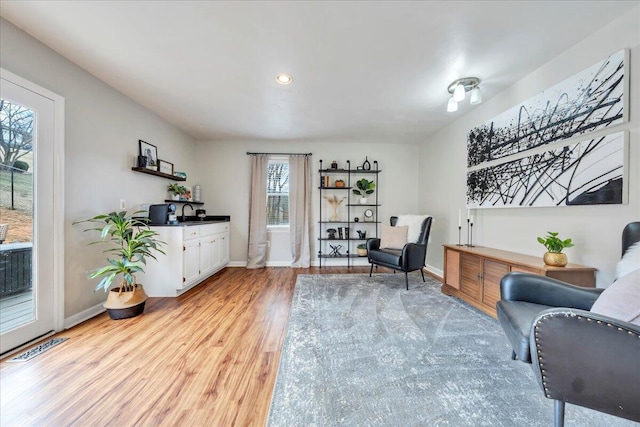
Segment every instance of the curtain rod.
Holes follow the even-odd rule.
[[[245,154],[250,155],[279,155],[300,156],[310,156],[313,154],[311,153],[282,153],[262,152],[248,152]]]

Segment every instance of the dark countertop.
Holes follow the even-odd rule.
[[[217,223],[226,222],[230,222],[230,215],[208,215],[203,218],[199,218],[196,216],[186,216],[184,223],[178,215],[179,222],[176,224],[149,224],[152,226],[182,227],[191,226],[203,225]]]

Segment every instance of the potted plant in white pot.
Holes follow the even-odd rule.
[[[558,237],[559,232],[548,232],[547,236],[543,237],[538,237],[537,241],[546,247],[547,251],[543,257],[545,264],[553,266],[563,267],[567,265],[568,261],[566,254],[562,253],[562,249],[573,247],[572,239],[567,239],[563,240]]]
[[[83,231],[99,231],[100,239],[89,243],[90,245],[104,243],[109,247],[102,252],[113,255],[107,258],[108,265],[91,271],[89,275],[90,279],[102,277],[95,290],[103,289],[110,292],[104,305],[111,319],[122,319],[137,316],[143,312],[147,296],[141,284],[136,282],[135,274],[144,272],[143,268],[146,264],[146,257],[156,259],[154,252],[165,254],[160,247],[164,242],[157,239],[158,233],[150,229],[145,218],[133,216],[146,211],[138,211],[129,216],[126,211],[98,215],[83,221],[79,221],[73,224],[89,222],[100,224],[99,227],[89,228]],[[123,276],[117,287],[108,291],[117,276]]]
[[[177,183],[172,183],[174,184],[169,184],[167,189],[170,194],[170,199],[178,201],[180,198],[180,196],[186,194],[187,190],[187,188]]]
[[[356,182],[357,189],[352,190],[353,193],[360,196],[359,203],[365,205],[363,204],[367,204],[367,196],[373,193],[375,188],[375,184],[374,181],[370,181],[365,178],[362,178]]]

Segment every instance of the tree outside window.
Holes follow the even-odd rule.
[[[287,160],[270,160],[268,165],[267,176],[267,226],[289,226],[289,165]]]

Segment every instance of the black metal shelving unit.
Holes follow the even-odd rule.
[[[322,268],[323,260],[332,259],[346,259],[347,267],[352,266],[352,260],[356,258],[364,258],[352,252],[356,244],[365,242],[369,238],[378,237],[379,221],[378,210],[380,206],[379,199],[379,176],[380,170],[377,161],[373,161],[373,169],[352,169],[350,160],[345,161],[346,169],[323,168],[323,161],[320,159],[320,167],[318,171],[320,181],[319,190],[319,203],[318,240],[319,246],[318,251],[319,267]],[[362,204],[358,203],[352,203],[352,175],[363,175],[365,174],[375,174],[376,191],[374,191],[375,203]],[[346,190],[346,205],[347,217],[345,221],[330,221],[323,218],[323,196],[328,193],[343,194]],[[364,228],[367,233],[367,238],[358,238],[352,230],[355,225],[370,225],[373,224],[373,235],[369,234],[370,228]],[[349,231],[347,236],[331,238],[325,236],[328,228],[345,228]],[[333,185],[325,186],[324,177],[328,176],[332,179],[346,179],[345,187],[337,187]],[[331,246],[331,242],[336,242],[335,245],[347,245],[341,248],[346,251],[337,256],[328,251],[322,251]],[[364,221],[364,211],[369,207],[374,213],[371,221]],[[356,218],[363,217],[362,221],[352,221]]]

